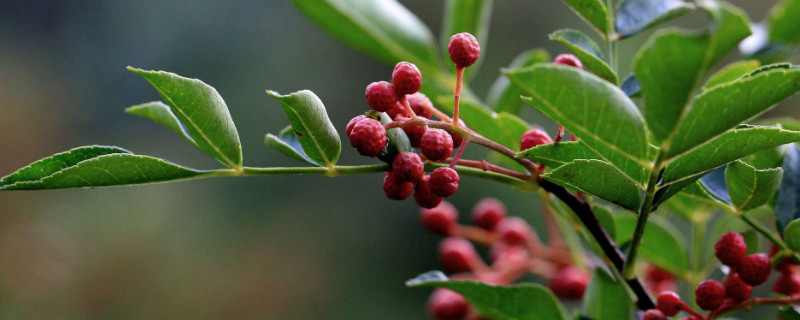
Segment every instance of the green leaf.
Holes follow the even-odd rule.
[[[796,23],[800,20],[800,0],[783,0],[773,6],[768,14],[767,21],[769,28],[769,40],[773,42],[788,44],[794,44],[800,41],[800,24]]]
[[[782,306],[784,307],[780,307],[777,315],[780,319],[789,320],[800,320],[800,306]]]
[[[788,117],[780,117],[776,118],[772,118],[764,119],[755,122],[760,125],[773,126],[778,126],[785,129],[795,131],[800,131],[800,120]]]
[[[444,57],[449,57],[448,47],[450,37],[455,34],[463,32],[467,32],[475,36],[484,51],[488,46],[489,25],[493,4],[493,0],[448,0],[445,2],[444,17],[444,22],[440,42]],[[464,79],[468,82],[476,74],[483,59],[479,59],[471,67],[466,69]],[[455,66],[451,63],[445,63],[451,71],[455,71]]]
[[[610,202],[635,211],[640,207],[642,200],[642,191],[639,186],[611,165],[603,161],[597,160],[575,160],[546,173],[543,177],[544,178],[560,185],[574,188],[586,193],[591,194]]]
[[[3,178],[1,190],[28,190],[91,187],[144,184],[184,179],[199,176],[202,172],[186,168],[152,157],[135,155],[114,147],[86,147],[76,149],[41,160],[9,176]]]
[[[321,28],[340,40],[387,63],[393,64],[402,61],[408,61],[415,64],[427,75],[432,75],[441,71],[435,42],[431,32],[425,24],[411,12],[397,1],[393,0],[372,1],[354,0],[290,0],[298,9]]]
[[[663,0],[659,1],[645,0],[624,0],[620,3],[615,19],[615,27],[617,32],[621,38],[629,37],[656,25],[692,11],[694,7],[687,3],[680,0]]]
[[[711,76],[705,84],[703,88],[706,89],[716,85],[733,81],[753,71],[761,66],[760,62],[757,60],[745,60],[732,63],[726,66]]]
[[[269,147],[271,147],[286,155],[306,163],[317,166],[323,166],[310,159],[306,154],[297,136],[294,132],[291,126],[288,126],[279,132],[278,136],[271,134],[267,134],[265,138],[265,144]]]
[[[82,161],[104,155],[120,153],[131,153],[123,148],[108,146],[83,146],[42,159],[27,166],[7,176],[0,179],[0,186],[4,185],[8,185],[19,182],[36,181],[51,175],[57,172],[77,164]]]
[[[696,97],[691,108],[676,126],[676,130],[670,145],[664,145],[666,156],[674,156],[704,143],[747,120],[759,115],[772,107],[777,103],[795,94],[800,88],[800,69],[775,69],[736,81],[713,87],[703,92]]]
[[[128,67],[129,70],[145,78],[159,93],[167,103],[175,116],[180,120],[198,148],[205,153],[231,168],[240,168],[242,164],[242,148],[236,128],[224,100],[214,88],[196,79],[185,78],[172,73],[160,71],[149,71]]]
[[[150,119],[166,127],[184,138],[188,141],[196,146],[195,142],[189,135],[183,125],[167,105],[159,101],[156,101],[143,104],[132,106],[126,109],[125,112],[131,114]]]
[[[705,144],[669,161],[663,176],[663,184],[668,184],[681,179],[706,172],[730,162],[766,149],[772,148],[781,145],[800,141],[800,132],[784,130],[772,127],[759,127],[752,126],[744,128],[731,130]]]
[[[613,83],[618,85],[619,78],[604,60],[603,56],[598,45],[590,38],[579,31],[571,29],[562,29],[554,32],[549,35],[550,40],[558,42],[564,45],[574,53],[584,65],[587,69],[596,75]]]
[[[672,29],[664,30],[653,35],[639,52],[634,60],[634,70],[637,78],[641,85],[645,101],[644,112],[648,126],[657,142],[665,141],[676,127],[694,91],[706,73],[743,39],[750,34],[749,22],[743,12],[725,3],[704,2],[700,5],[708,12],[714,23],[713,29],[707,33],[699,33]]]
[[[649,165],[650,155],[644,121],[636,105],[617,87],[587,72],[575,68],[550,64],[540,64],[528,68],[505,71],[511,81],[521,87],[529,97],[523,100],[562,125],[587,145],[635,181],[642,182],[647,175],[644,167]]]
[[[709,36],[673,30],[665,30],[656,33],[644,46],[634,59],[634,70],[645,100],[644,111],[648,126],[654,137],[659,141],[665,140],[678,121],[681,113],[688,102],[696,81],[700,78],[709,41]]]
[[[688,255],[686,245],[680,232],[672,225],[660,216],[651,216],[646,224],[640,251],[642,258],[674,274],[685,274],[689,269]],[[617,231],[617,242],[620,243],[631,240],[636,224],[637,217],[631,215],[617,215],[615,220]]]
[[[312,160],[327,167],[331,167],[336,164],[341,152],[341,142],[337,132],[327,114],[325,107],[320,99],[312,92],[308,90],[303,90],[287,95],[282,95],[273,91],[266,91],[269,95],[277,99],[280,103],[307,156]]]
[[[563,142],[540,145],[529,149],[524,150],[518,153],[516,157],[523,157],[540,164],[544,164],[551,170],[577,159],[598,160],[603,160],[598,154],[579,141],[571,141],[567,142]]]
[[[731,197],[731,203],[740,211],[744,211],[758,207],[767,203],[775,194],[780,184],[783,172],[782,168],[776,168],[759,170],[742,161],[737,160],[729,164],[725,172],[726,185]]]
[[[520,97],[523,91],[517,86],[512,84],[505,75],[501,75],[493,84],[488,94],[487,101],[488,105],[494,107],[495,111],[500,112],[507,112],[514,115],[519,114],[522,104]],[[523,52],[514,59],[509,66],[509,69],[521,68],[531,66],[537,63],[542,63],[551,61],[550,55],[546,50],[540,49],[534,49]]]
[[[605,5],[601,0],[563,0],[572,10],[593,27],[595,28],[597,32],[603,35],[610,33],[611,29],[608,10]]]
[[[706,201],[715,201],[706,199],[700,200],[690,196],[682,192],[674,196],[664,203],[663,206],[669,211],[687,221],[692,221],[694,216],[698,215],[709,216],[716,210],[716,206]]]
[[[438,271],[433,271],[421,275],[414,279],[408,281],[407,285],[411,287],[438,287],[452,290],[460,294],[485,317],[498,320],[564,320],[568,318],[562,305],[548,289],[538,284],[520,284],[509,286],[493,286],[478,282],[458,280],[450,280],[442,273]]]
[[[585,293],[581,310],[581,314],[593,320],[608,320],[631,319],[632,316],[630,300],[623,285],[612,278],[607,272],[600,268],[595,268],[590,282]]]
[[[713,206],[728,211],[732,210],[728,203],[725,202],[712,195],[704,186],[701,182],[695,180],[679,193],[675,197],[687,198],[700,205],[686,206],[688,213],[694,215],[696,211],[707,211],[702,206]],[[688,202],[685,200],[677,200],[679,201]]]

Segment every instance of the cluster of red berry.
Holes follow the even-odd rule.
[[[454,169],[455,161],[448,167],[435,168],[429,176],[425,175],[424,164],[419,154],[412,152],[402,152],[391,160],[392,168],[385,176],[383,188],[388,198],[401,201],[414,193],[414,199],[422,208],[434,208],[445,198],[453,195],[457,190],[460,177]],[[413,63],[401,62],[396,65],[392,75],[392,84],[385,81],[374,82],[366,87],[365,96],[370,109],[379,112],[386,112],[394,121],[423,118],[428,119],[434,114],[442,120],[457,124],[454,120],[437,111],[428,97],[418,91],[422,84],[422,73]],[[419,148],[425,159],[434,162],[448,160],[454,149],[464,144],[463,137],[455,133],[422,125],[408,125],[401,127],[408,137],[412,147]],[[388,140],[385,127],[377,120],[360,114],[351,120],[346,127],[346,133],[352,146],[363,156],[374,157],[386,152]],[[449,49],[451,58],[457,67],[462,69],[473,64],[479,58],[480,48],[476,39],[468,33],[459,33],[451,38]],[[459,121],[458,125],[465,126]]]
[[[702,281],[695,290],[695,301],[700,308],[710,312],[704,316],[693,310],[673,291],[663,291],[659,293],[655,309],[647,310],[642,320],[662,320],[675,315],[681,311],[686,311],[689,315],[683,320],[698,320],[712,318],[725,311],[750,298],[752,287],[765,283],[769,277],[772,269],[770,258],[764,253],[747,254],[747,247],[744,237],[740,234],[732,231],[724,234],[719,238],[715,246],[715,256],[725,265],[731,269],[722,282],[710,279]],[[797,264],[788,258],[784,258],[775,268],[782,273],[772,288],[777,293],[788,296],[795,296],[800,295],[800,278]],[[772,253],[777,255],[777,248],[772,248]]]
[[[431,232],[447,236],[439,242],[438,251],[439,261],[445,270],[454,273],[450,278],[479,281],[495,285],[510,284],[529,273],[535,274],[549,280],[549,287],[559,298],[571,300],[581,300],[589,281],[589,274],[573,265],[572,256],[551,237],[549,245],[542,244],[532,227],[519,217],[507,216],[506,206],[495,198],[486,198],[477,203],[473,209],[471,219],[473,226],[458,224],[458,213],[455,207],[446,201],[431,209],[421,209],[420,216],[423,225]],[[430,314],[437,319],[481,319],[462,296],[447,289],[436,289],[429,299],[428,308]],[[485,263],[474,247],[472,241],[489,247],[489,265]]]

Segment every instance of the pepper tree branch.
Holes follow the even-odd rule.
[[[622,273],[625,264],[625,259],[623,254],[605,230],[600,224],[589,203],[576,197],[563,187],[557,185],[549,181],[540,178],[539,183],[540,187],[554,195],[567,205],[578,217],[601,248],[603,252],[617,270]],[[652,298],[646,290],[639,278],[635,276],[629,279],[624,279],[637,298],[636,304],[639,309],[646,310],[654,308],[654,302]]]

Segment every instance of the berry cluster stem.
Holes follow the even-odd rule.
[[[454,91],[454,101],[453,116],[452,121],[454,126],[457,127],[459,126],[459,111],[460,97],[463,85],[463,77],[465,69],[464,67],[456,67],[456,85]]]
[[[524,166],[531,174],[538,175],[539,171],[534,163],[526,159],[517,158],[514,151],[498,143],[486,138],[466,127],[455,126],[455,116],[453,123],[449,123],[440,121],[435,121],[422,118],[395,121],[384,125],[388,129],[413,125],[426,125],[433,128],[448,130],[461,135],[467,140],[469,140],[506,156]]]
[[[792,296],[794,297],[774,298],[754,298],[737,303],[728,304],[727,303],[718,309],[713,311],[707,315],[704,319],[709,320],[713,320],[724,313],[735,310],[749,310],[755,306],[764,305],[793,305],[800,304],[800,296]]]
[[[408,114],[410,114],[412,119],[416,119],[418,118],[416,114],[405,96],[401,97],[398,103],[401,103],[404,108]]]
[[[455,155],[451,160],[450,164],[450,168],[454,168],[460,159],[470,140],[469,139],[465,139],[461,144]]]

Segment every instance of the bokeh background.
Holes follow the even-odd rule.
[[[137,187],[0,193],[0,319],[155,319],[423,319],[428,290],[405,288],[404,280],[438,267],[434,254],[439,237],[427,234],[418,224],[414,201],[392,202],[383,198],[380,175],[335,178],[295,176],[214,179]],[[138,0],[88,1],[0,0],[0,176],[43,157],[84,144],[118,145],[136,153],[156,156],[195,168],[210,169],[219,165],[171,132],[152,122],[123,113],[126,106],[159,99],[157,93],[141,78],[125,70],[126,66],[165,70],[201,79],[217,88],[227,102],[241,136],[247,165],[281,166],[298,164],[263,145],[264,133],[278,131],[288,124],[278,103],[265,94],[266,88],[286,93],[308,88],[320,95],[340,133],[350,117],[366,109],[362,91],[367,83],[390,78],[391,67],[337,42],[307,20],[285,0]],[[471,88],[483,96],[502,68],[521,51],[539,46],[560,54],[566,50],[547,40],[547,33],[562,27],[587,28],[559,0],[496,0],[488,45],[484,44],[483,65]],[[459,193],[451,199],[466,217],[479,198],[492,195],[506,202],[512,214],[529,218],[535,225],[540,219],[536,203],[529,196],[500,185],[464,177]],[[401,0],[439,35],[443,0]],[[731,2],[746,9],[753,20],[760,20],[775,0],[736,0]],[[622,74],[627,74],[634,51],[647,39],[647,32],[621,45]],[[703,26],[708,20],[697,12],[672,22],[680,26]],[[340,164],[369,163],[346,145]],[[526,112],[527,121],[544,122],[536,113]],[[783,106],[776,113],[792,113],[792,108]]]

